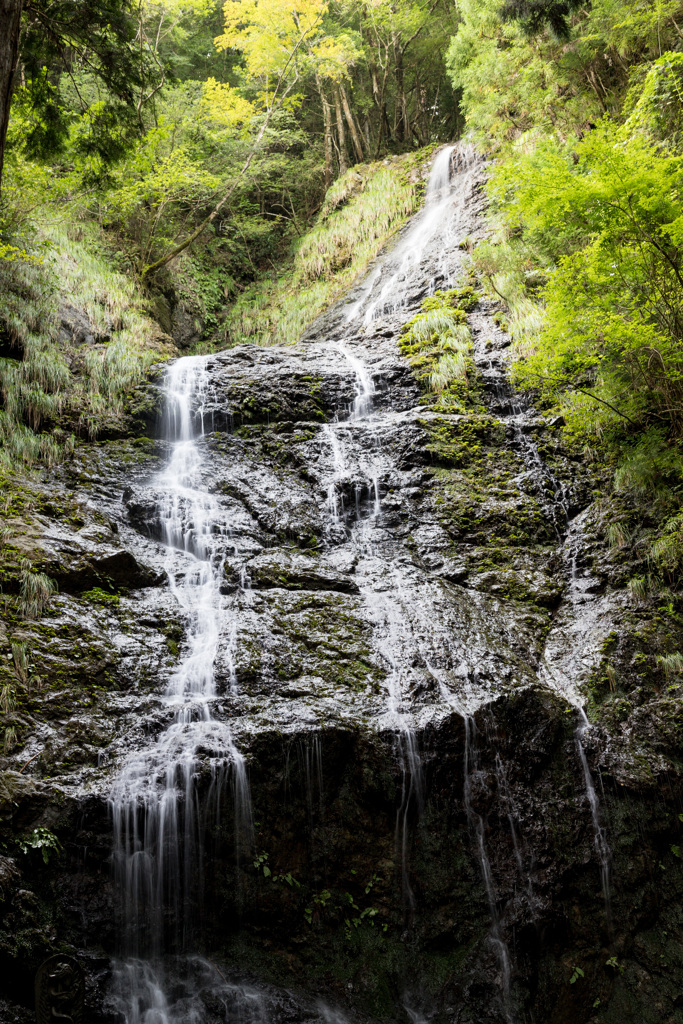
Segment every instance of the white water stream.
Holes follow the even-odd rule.
[[[427,282],[429,292],[454,284],[458,266],[451,255],[464,239],[464,218],[472,178],[480,170],[481,160],[474,146],[443,147],[436,155],[427,184],[424,209],[414,217],[388,257],[383,258],[369,276],[358,298],[347,311],[347,321],[369,325],[378,318],[406,307],[416,275]],[[458,188],[453,188],[454,171],[458,176]],[[424,260],[427,248],[431,250],[429,262]]]
[[[174,363],[168,373],[164,434],[171,447],[169,461],[153,483],[160,496],[158,510],[163,540],[169,552],[169,582],[186,626],[184,652],[165,689],[164,702],[168,721],[148,748],[133,753],[122,769],[109,797],[114,829],[114,870],[116,885],[122,899],[122,955],[114,980],[113,1002],[128,1024],[174,1024],[177,1019],[169,1008],[153,962],[167,950],[186,950],[191,941],[201,873],[202,839],[209,816],[216,820],[229,792],[232,799],[236,834],[250,840],[251,804],[244,759],[235,745],[229,726],[211,715],[216,692],[215,664],[220,643],[235,637],[233,615],[221,593],[226,539],[231,532],[222,507],[206,487],[199,440],[204,432],[203,398],[207,378],[205,359],[190,356]],[[199,800],[196,788],[201,772],[209,772],[208,799]],[[185,568],[179,575],[174,551],[184,554]],[[235,668],[231,668],[231,689],[236,690]]]
[[[179,1002],[170,1001],[162,956],[191,950],[201,885],[203,836],[229,800],[237,837],[248,846],[251,836],[251,803],[245,763],[227,723],[214,717],[217,658],[222,657],[232,693],[239,688],[232,660],[238,637],[235,599],[222,595],[226,551],[231,542],[231,525],[226,508],[210,491],[210,469],[203,464],[204,402],[209,381],[205,358],[190,357],[178,360],[169,370],[164,434],[170,450],[168,461],[153,483],[159,496],[158,516],[168,556],[169,582],[186,627],[182,657],[167,683],[154,740],[125,763],[109,797],[114,829],[114,876],[122,900],[121,957],[116,969],[111,1004],[127,1024],[202,1024],[189,994]],[[413,563],[388,554],[382,497],[382,415],[377,411],[379,382],[361,338],[365,330],[380,318],[415,304],[411,291],[418,276],[431,290],[455,284],[459,261],[453,257],[464,239],[466,203],[480,164],[473,149],[448,146],[437,155],[428,184],[424,211],[413,219],[390,254],[381,259],[345,315],[350,337],[332,347],[355,375],[355,397],[344,418],[325,425],[322,432],[330,473],[325,482],[328,536],[344,537],[358,562],[356,578],[385,670],[383,727],[394,733],[401,786],[396,818],[396,844],[404,906],[409,920],[418,900],[410,881],[411,830],[420,821],[426,793],[416,723],[409,709],[409,669],[418,650],[445,703],[462,715],[466,730],[463,802],[492,917],[489,940],[498,961],[502,1012],[506,1021],[513,1021],[510,992],[512,971],[486,841],[486,822],[472,796],[477,767],[476,727],[466,700],[472,668],[449,649],[446,656],[456,667],[441,671],[439,645],[450,643],[445,633],[434,636],[429,603],[406,614],[417,590],[412,584]],[[576,736],[607,898],[609,854],[585,749],[587,720],[582,719]],[[317,740],[304,760],[310,822],[323,810],[322,750]],[[527,871],[502,762],[496,754],[498,787],[510,825],[516,861],[521,874]],[[222,990],[227,1009],[242,997],[235,986],[220,987],[209,964],[206,984]],[[240,988],[246,1002],[240,1011],[247,1024],[256,1015],[253,991]]]

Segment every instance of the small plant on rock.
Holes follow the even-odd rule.
[[[44,864],[48,864],[52,853],[60,854],[62,848],[61,844],[57,838],[49,829],[42,827],[38,827],[33,830],[29,836],[19,841],[19,848],[24,854],[28,853],[30,849],[40,850]]]
[[[21,613],[27,618],[38,618],[53,596],[57,591],[57,583],[44,573],[34,571],[29,559],[22,559],[20,570],[20,594],[19,605]]]

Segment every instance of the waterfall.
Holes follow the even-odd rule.
[[[417,274],[425,278],[430,292],[453,285],[457,279],[460,261],[452,257],[463,239],[469,186],[481,167],[481,159],[474,146],[460,145],[443,147],[435,157],[426,187],[424,209],[413,218],[392,251],[380,261],[368,278],[359,297],[348,309],[346,316],[349,325],[358,322],[367,328],[376,319],[405,308],[409,303]],[[422,265],[427,247],[435,249],[428,264]],[[453,188],[453,179],[457,173],[458,187]]]
[[[357,613],[372,638],[363,656],[376,674],[353,688],[368,691],[362,718],[392,746],[395,793],[394,862],[406,933],[416,932],[421,896],[415,869],[428,793],[428,724],[458,713],[465,727],[463,792],[456,797],[465,846],[471,850],[482,878],[481,907],[489,916],[486,942],[496,956],[490,983],[501,1019],[513,1022],[511,914],[506,912],[502,870],[486,835],[495,819],[477,795],[483,778],[474,713],[504,692],[495,683],[520,689],[538,677],[523,659],[499,651],[495,619],[500,607],[485,595],[465,591],[432,569],[431,551],[421,557],[396,528],[398,505],[419,489],[420,475],[408,458],[406,469],[391,446],[404,422],[430,415],[406,385],[413,406],[396,402],[385,367],[397,375],[396,335],[429,292],[458,283],[464,275],[463,243],[473,218],[468,208],[482,165],[473,148],[451,145],[436,154],[423,207],[335,315],[342,326],[311,350],[302,345],[293,358],[330,367],[339,387],[336,414],[314,434],[306,451],[306,479],[320,522],[318,547],[295,551],[271,526],[253,534],[239,553],[245,524],[231,521],[231,505],[212,489],[216,470],[209,460],[211,422],[206,411],[213,399],[210,361],[205,357],[180,358],[167,372],[162,433],[167,459],[150,484],[156,496],[156,527],[164,548],[169,586],[184,625],[182,652],[151,717],[149,745],[127,756],[109,795],[114,837],[114,878],[120,901],[119,953],[111,994],[112,1006],[126,1024],[204,1024],[193,1000],[206,991],[225,1008],[225,1019],[260,1020],[266,1005],[256,991],[228,984],[212,964],[199,958],[203,868],[211,832],[226,818],[234,835],[236,860],[254,846],[251,801],[244,754],[219,709],[218,677],[228,695],[238,696],[238,647],[248,618],[267,606],[257,568],[269,546],[282,545],[284,557],[327,569],[334,562],[352,565],[354,603],[333,605],[344,622]],[[328,867],[320,828],[334,783],[325,745],[325,720],[312,699],[303,721],[286,705],[296,742],[286,744],[285,797],[288,801],[290,756],[296,757],[310,839],[310,860]],[[493,394],[483,398],[507,426],[525,470],[547,493],[539,500],[558,536],[567,530],[568,506],[562,487],[548,470],[505,381],[505,369],[489,364]],[[526,845],[505,763],[495,748],[496,798],[513,846],[509,855],[533,911],[532,852]],[[575,733],[607,899],[609,852],[586,752],[587,719]],[[575,694],[565,677],[545,666],[545,677],[556,691]],[[445,532],[437,515],[425,529]],[[231,575],[233,593],[226,593],[226,558]],[[416,514],[409,529],[423,527]],[[246,481],[259,487],[256,473]]]
[[[153,964],[163,953],[190,949],[201,886],[203,839],[209,819],[216,823],[226,796],[231,789],[236,838],[250,841],[251,804],[244,757],[236,747],[228,724],[213,717],[212,704],[217,696],[215,666],[220,641],[234,636],[232,613],[220,591],[230,526],[217,499],[208,490],[199,440],[205,431],[203,403],[207,381],[205,359],[189,357],[174,362],[167,375],[163,434],[171,450],[168,461],[155,480],[162,539],[168,551],[168,578],[186,626],[184,651],[174,672],[169,677],[163,698],[164,717],[171,719],[148,748],[134,752],[123,766],[109,796],[114,833],[114,878],[121,905],[121,961],[115,973],[114,1001],[129,1024],[150,1020],[157,1024],[170,1024],[174,1020]],[[236,689],[235,673],[228,648],[230,687]],[[204,777],[208,796],[202,798],[200,787]],[[181,553],[182,567],[179,571],[176,554]]]
[[[595,848],[599,863],[602,889],[609,931],[612,927],[611,912],[610,875],[611,854],[601,816],[600,806],[592,774],[588,762],[586,752],[586,736],[590,730],[591,726],[583,708],[579,707],[580,723],[575,732],[576,746],[582,768],[593,827]]]

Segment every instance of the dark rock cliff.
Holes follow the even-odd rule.
[[[200,813],[188,930],[180,939],[167,919],[167,964],[179,1020],[258,1019],[293,1021],[336,1018],[330,1006],[357,1020],[562,1024],[683,1021],[681,807],[681,693],[657,668],[656,655],[679,645],[681,626],[669,611],[639,606],[626,590],[629,561],[605,541],[608,477],[563,440],[562,425],[517,404],[506,383],[507,336],[495,323],[496,306],[481,295],[469,314],[477,371],[463,412],[437,409],[399,352],[399,334],[431,286],[464,285],[468,268],[456,234],[433,236],[401,285],[404,302],[365,324],[347,314],[370,295],[364,282],[290,349],[239,348],[207,358],[208,388],[197,403],[205,488],[221,509],[226,628],[217,647],[215,719],[228,723],[249,771],[253,832],[235,814],[235,780],[230,771],[216,777],[209,748],[194,781]],[[158,384],[146,395],[148,428],[139,438],[80,445],[71,461],[35,487],[32,507],[10,507],[8,544],[32,557],[60,586],[49,612],[33,622],[8,614],[0,636],[6,673],[19,644],[26,660],[17,740],[0,773],[0,964],[0,1022],[29,1021],[35,968],[55,950],[77,955],[87,972],[89,1022],[120,1022],[109,992],[111,959],[119,954],[120,908],[111,873],[112,829],[106,798],[129,751],[151,745],[172,720],[163,685],[184,655],[188,625],[173,588],[191,570],[185,554],[162,546],[157,474],[168,457]],[[481,170],[473,168],[458,179],[460,237],[481,231]],[[63,845],[44,862],[41,851],[16,845],[44,827]],[[391,252],[375,267],[374,294],[396,269]],[[364,393],[368,415],[346,418]]]

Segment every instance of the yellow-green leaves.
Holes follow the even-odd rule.
[[[219,50],[237,49],[243,56],[248,78],[260,86],[260,99],[266,108],[270,108],[277,96],[282,97],[311,74],[335,80],[341,79],[360,52],[351,34],[330,32],[325,21],[329,6],[327,0],[300,0],[294,8],[290,0],[227,0],[224,6],[224,32],[214,40]]]
[[[264,80],[266,89],[274,84],[303,44],[314,40],[320,32],[323,17],[327,10],[327,0],[300,0],[295,9],[289,0],[227,0],[224,6],[224,33],[214,40],[218,49],[237,49],[243,54],[248,74],[251,78]]]
[[[200,106],[201,115],[212,125],[224,131],[244,130],[254,115],[254,106],[249,100],[245,99],[237,89],[217,81],[211,76],[202,86],[202,96]]]

